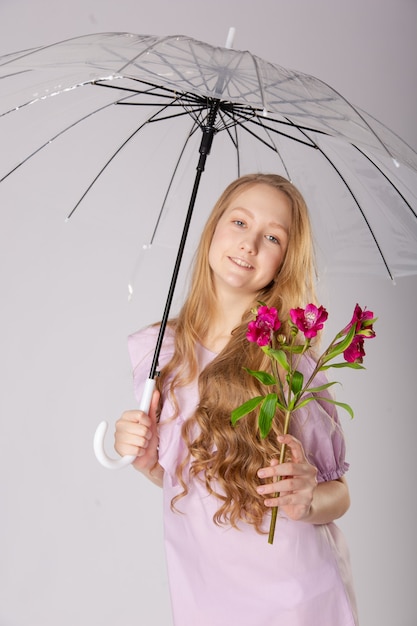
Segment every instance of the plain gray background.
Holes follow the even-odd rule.
[[[152,292],[127,304],[126,284],[136,257],[124,241],[122,228],[113,232],[90,219],[66,230],[61,228],[65,209],[53,211],[50,187],[30,180],[31,190],[7,186],[7,193],[0,190],[0,383],[1,387],[0,490],[0,626],[168,626],[171,622],[162,544],[161,493],[129,468],[112,474],[99,466],[92,453],[92,436],[103,417],[113,424],[123,409],[135,407],[125,336],[155,317]],[[229,26],[236,26],[235,48],[248,50],[270,61],[314,75],[332,85],[350,101],[372,114],[417,148],[417,2],[413,0],[257,0],[166,1],[47,0],[0,0],[0,54],[93,32],[122,31],[149,34],[185,34],[215,45],[224,45]],[[355,420],[343,417],[349,451],[352,508],[340,523],[350,544],[362,626],[417,626],[415,593],[417,580],[415,527],[416,419],[413,385],[417,369],[415,327],[417,308],[417,278],[399,279],[396,285],[364,275],[359,278],[332,277],[320,286],[323,302],[331,314],[336,331],[357,301],[378,313],[377,338],[369,344],[365,373],[347,372],[339,394],[355,408]],[[60,163],[49,164],[48,179],[59,178]]]

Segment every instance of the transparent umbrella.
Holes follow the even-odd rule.
[[[214,47],[184,36],[162,37],[121,33],[95,34],[0,57],[0,129],[3,150],[0,159],[0,184],[24,184],[37,162],[49,163],[62,172],[57,204],[67,208],[67,218],[72,218],[88,205],[97,188],[116,188],[120,196],[134,198],[137,206],[150,180],[154,199],[151,205],[139,206],[133,217],[146,247],[158,245],[177,248],[153,362],[140,408],[147,411],[158,366],[158,358],[187,242],[194,245],[208,212],[204,199],[211,186],[221,190],[231,179],[250,171],[274,171],[292,180],[305,196],[310,210],[321,271],[384,274],[391,279],[417,273],[417,155],[406,143],[366,113],[353,106],[330,86],[311,76],[268,63],[246,51],[232,50],[233,29],[224,48]],[[126,466],[133,458],[111,459],[104,453],[103,442],[106,424],[101,424],[96,434],[95,449],[98,460],[108,467]],[[168,272],[164,262],[154,273]],[[103,216],[112,208],[101,204]]]

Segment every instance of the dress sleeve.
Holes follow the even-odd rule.
[[[337,479],[343,476],[350,466],[345,460],[345,441],[336,406],[324,400],[317,400],[310,402],[293,413],[289,432],[302,442],[307,459],[318,469],[318,481],[323,482]],[[301,367],[297,368],[304,374],[304,379],[312,373],[315,364],[311,357],[305,356]],[[319,372],[312,383],[316,387],[328,382],[325,372]],[[327,389],[317,394],[322,398],[333,398]]]
[[[128,338],[128,349],[133,371],[133,381],[135,396],[139,403],[140,402],[145,383],[149,376],[159,330],[159,326],[150,326],[131,334]],[[167,328],[164,338],[159,358],[159,368],[161,368],[171,359],[174,349],[174,337],[171,330]]]

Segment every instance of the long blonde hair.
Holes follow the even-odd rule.
[[[170,393],[175,403],[175,388],[189,383],[198,376],[200,402],[195,413],[183,425],[182,434],[189,451],[188,456],[179,463],[177,474],[184,491],[173,500],[173,505],[188,493],[189,478],[184,470],[190,462],[189,475],[205,482],[207,490],[219,499],[219,508],[214,518],[215,523],[228,523],[236,527],[240,519],[253,524],[259,532],[266,508],[256,489],[260,482],[256,472],[280,451],[276,436],[282,428],[279,420],[274,420],[274,426],[267,439],[260,439],[256,424],[256,414],[252,414],[240,421],[236,427],[232,426],[230,420],[232,410],[254,395],[266,393],[261,384],[243,371],[244,366],[254,369],[269,369],[269,361],[256,344],[249,343],[246,339],[247,324],[253,316],[251,310],[260,301],[277,308],[281,320],[288,319],[289,309],[315,301],[315,269],[311,230],[306,204],[300,192],[285,178],[272,174],[250,174],[237,179],[227,187],[215,205],[202,234],[196,257],[189,294],[177,319],[170,321],[175,330],[175,349],[173,358],[162,370],[156,384],[165,393]],[[290,201],[291,223],[287,249],[283,263],[273,282],[259,292],[225,347],[202,372],[198,372],[195,345],[205,339],[216,307],[216,301],[212,273],[208,260],[210,246],[218,221],[236,195],[257,184],[266,184],[285,194]],[[169,389],[165,389],[169,377]]]

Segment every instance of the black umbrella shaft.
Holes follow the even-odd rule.
[[[202,128],[203,135],[201,141],[199,151],[200,155],[193,187],[187,212],[173,272],[165,306],[161,322],[153,359],[150,371],[149,378],[154,379],[157,373],[159,357],[172,303],[189,229],[199,186],[202,174],[204,172],[206,160],[210,152],[215,132],[215,127],[214,125],[220,102],[216,99],[212,104],[207,119],[207,123]]]

